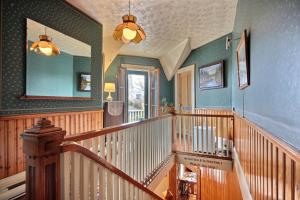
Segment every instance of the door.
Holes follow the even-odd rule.
[[[194,65],[191,65],[193,66],[183,68],[176,73],[176,100],[176,109],[183,112],[192,112],[194,108]]]
[[[127,93],[126,97],[127,109],[127,121],[129,122],[133,122],[145,119],[149,118],[148,117],[148,72],[144,71],[134,71],[128,70],[127,77]]]

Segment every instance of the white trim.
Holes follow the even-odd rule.
[[[148,80],[148,100],[147,104],[148,103],[147,107],[148,113],[148,118],[150,118],[150,115],[151,109],[149,104],[151,96],[150,98],[150,94],[151,92],[150,79],[150,74],[151,70],[155,70],[156,68],[152,66],[135,65],[131,64],[121,64],[121,67],[126,68],[128,72],[129,71],[142,71],[147,72],[148,76],[147,74]],[[125,101],[124,103],[126,103]]]
[[[141,71],[148,71],[156,69],[155,67],[151,66],[136,65],[130,64],[121,64],[121,67],[128,69],[126,70]]]
[[[239,160],[238,155],[235,148],[233,148],[233,152],[234,166],[235,167],[238,179],[240,188],[242,195],[243,199],[248,200],[252,200],[252,198],[248,185],[246,181],[246,177],[245,176]]]
[[[178,107],[178,99],[177,84],[178,86],[177,79],[177,75],[184,72],[191,71],[192,75],[191,80],[191,88],[192,92],[191,90],[192,99],[191,97],[192,101],[192,109],[195,109],[195,82],[194,78],[195,80],[195,74],[194,76],[195,70],[195,64],[194,64],[187,66],[179,69],[175,74],[175,108],[176,110],[180,109]]]

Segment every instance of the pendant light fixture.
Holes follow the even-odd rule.
[[[137,18],[133,15],[131,15],[130,11],[131,7],[130,0],[129,1],[129,14],[122,17],[123,23],[118,25],[115,29],[114,33],[113,34],[114,39],[118,41],[122,41],[127,44],[131,42],[138,43],[146,38],[146,36],[144,30],[137,24],[136,23]]]
[[[30,50],[35,52],[38,54],[49,56],[55,56],[60,54],[60,51],[58,47],[52,42],[52,38],[51,37],[47,35],[46,30],[46,26],[45,29],[45,34],[41,35],[39,35],[39,40],[33,43],[31,46]]]

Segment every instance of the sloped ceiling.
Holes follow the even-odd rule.
[[[191,49],[195,49],[232,31],[233,27],[236,10],[237,0],[131,0],[132,8],[131,13],[137,17],[137,23],[143,27],[146,33],[146,40],[138,44],[120,44],[117,54],[142,56],[147,57],[160,58],[189,38]],[[104,39],[108,40],[111,39],[115,26],[122,22],[121,16],[128,13],[128,0],[66,0],[70,3],[90,16],[103,24],[104,35]],[[111,49],[104,47],[104,55]],[[106,45],[115,47],[115,45]],[[171,69],[175,66],[169,66]]]

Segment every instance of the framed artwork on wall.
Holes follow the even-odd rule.
[[[79,90],[82,91],[87,91],[85,92],[91,91],[91,74],[81,73],[80,74]]]
[[[243,89],[249,86],[250,84],[250,73],[248,56],[247,33],[247,31],[245,30],[242,35],[240,41],[236,50],[237,59],[238,77],[239,88],[242,89]]]
[[[223,88],[224,86],[223,64],[224,63],[223,60],[207,65],[203,66],[199,68],[199,78],[200,90],[212,89],[219,88]]]

